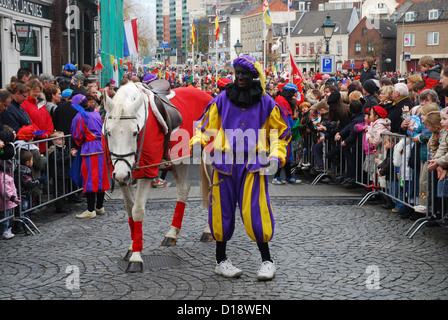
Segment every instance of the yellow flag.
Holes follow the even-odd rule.
[[[219,32],[220,32],[217,13],[216,11],[215,16],[215,32],[216,38],[214,39],[218,40],[219,38]]]
[[[270,15],[269,8],[268,0],[264,0],[263,5],[263,19],[269,26],[272,23]]]
[[[195,42],[195,35],[196,31],[195,30],[194,22],[193,20],[192,27],[191,42],[192,46]]]

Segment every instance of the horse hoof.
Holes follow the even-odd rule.
[[[129,261],[130,258],[133,252],[132,250],[128,250],[126,254],[123,259],[125,261]]]
[[[163,240],[161,245],[164,246],[175,246],[177,241],[177,240],[173,238],[165,237],[164,240]]]
[[[127,267],[126,272],[127,273],[135,273],[139,272],[142,273],[143,271],[143,262],[130,262]]]
[[[203,234],[200,239],[201,242],[210,242],[214,240],[212,235],[210,234],[212,233],[203,233]]]

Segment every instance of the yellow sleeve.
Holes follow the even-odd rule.
[[[221,129],[221,117],[218,112],[218,109],[216,103],[212,103],[205,111],[203,115],[199,121],[195,124],[194,131],[194,136],[190,140],[190,150],[196,143],[201,143],[201,145],[205,147],[208,143],[212,137],[215,137],[217,132]]]
[[[272,111],[270,116],[266,124],[267,129],[268,127],[269,151],[268,160],[272,160],[276,158],[280,162],[280,166],[283,167],[286,161],[287,151],[287,147],[291,139],[291,131],[278,106],[276,105]]]

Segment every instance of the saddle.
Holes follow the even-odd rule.
[[[177,129],[181,126],[183,121],[182,116],[178,109],[173,105],[167,97],[171,92],[170,83],[166,80],[161,79],[154,81],[147,86],[154,94],[154,99],[156,106],[158,110],[162,116],[168,128],[168,132],[165,136],[164,145],[164,156],[168,149],[170,141],[171,134]]]

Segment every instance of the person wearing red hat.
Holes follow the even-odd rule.
[[[220,89],[221,93],[224,89],[225,91],[225,87],[228,83],[232,83],[232,81],[230,79],[226,78],[220,78],[217,82],[217,87]]]
[[[43,154],[41,155],[39,148],[36,144],[30,143],[35,140],[36,136],[38,136],[43,132],[39,132],[37,127],[33,124],[26,126],[22,126],[17,133],[17,139],[14,143],[16,149],[19,150],[23,147],[23,149],[29,150],[33,155],[33,164],[30,168],[36,180],[42,176],[42,171],[46,166],[47,162],[47,158]]]
[[[374,146],[378,150],[382,142],[382,134],[391,134],[391,121],[387,117],[387,111],[383,107],[376,105],[370,109],[370,117],[371,125],[368,129],[366,134],[366,138],[368,142]]]

